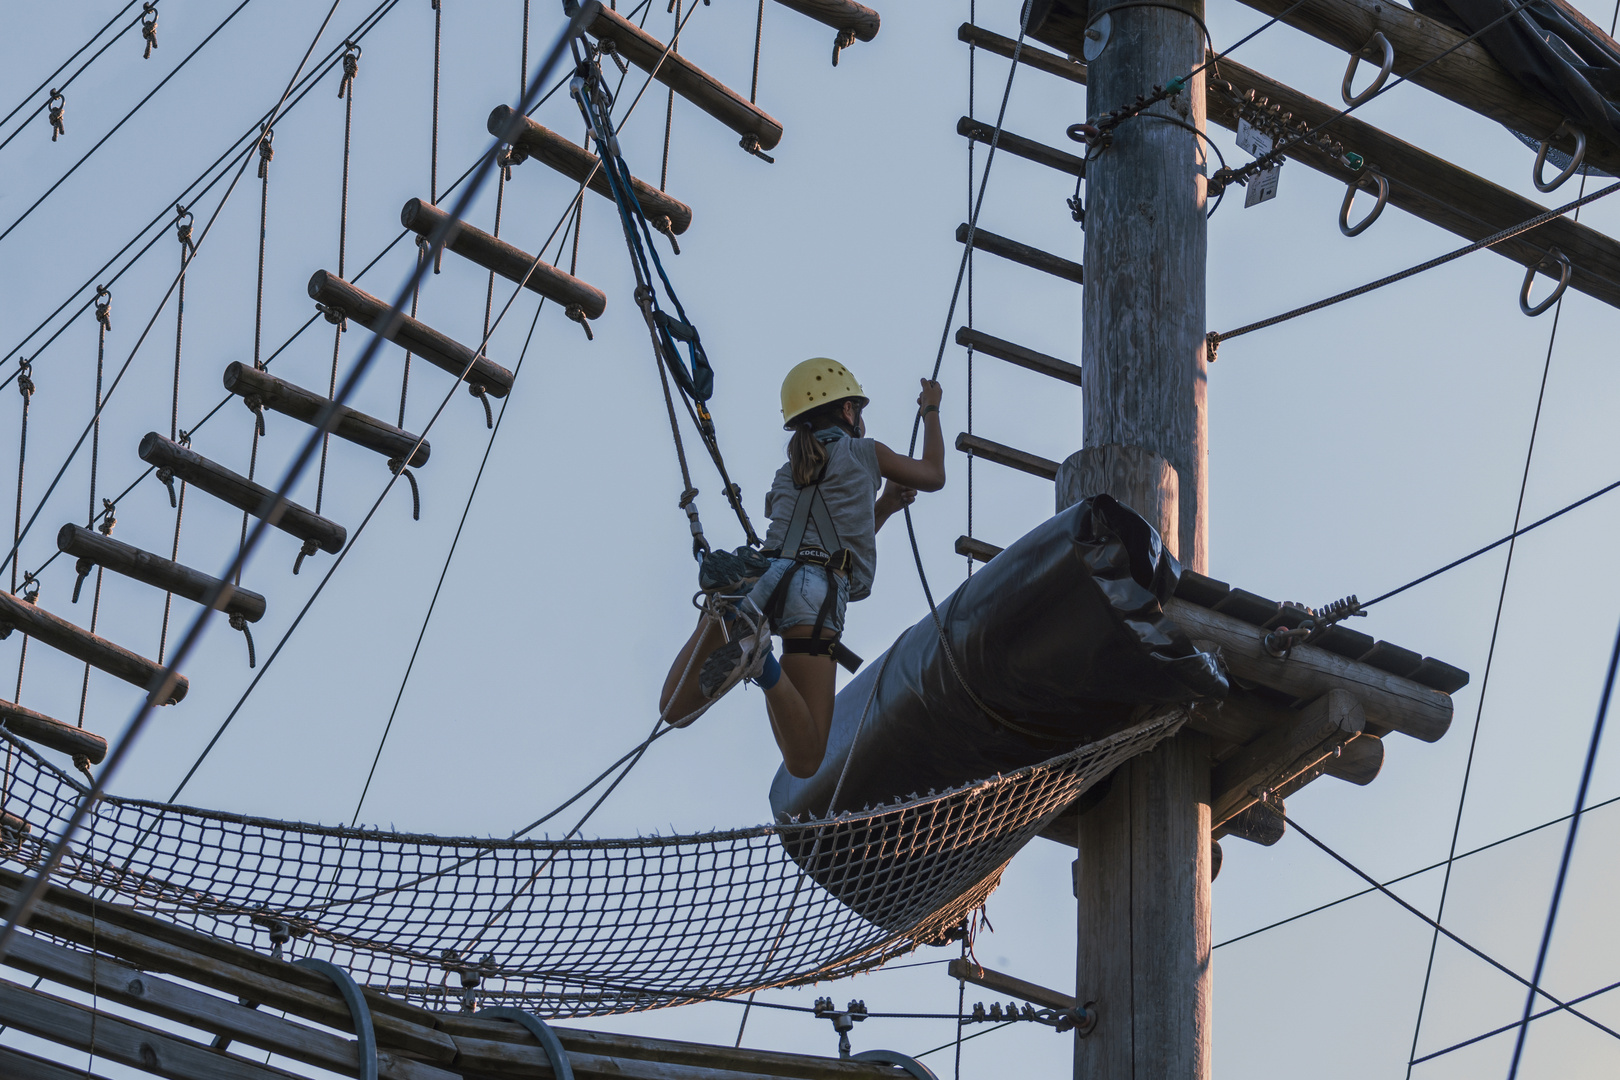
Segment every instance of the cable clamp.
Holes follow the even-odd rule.
[[[814,1015],[818,1018],[830,1020],[839,1036],[839,1055],[841,1059],[848,1059],[851,1055],[851,1046],[849,1035],[855,1024],[868,1018],[868,1012],[864,1002],[860,1000],[850,1001],[844,1011],[838,1011],[830,997],[821,997],[814,1002]]]
[[[352,84],[358,72],[358,64],[362,51],[360,46],[351,40],[346,40],[343,45],[344,52],[341,58],[343,74],[337,95],[340,99],[350,96],[352,91]]]
[[[1286,602],[1279,604],[1279,611],[1297,611],[1306,616],[1293,627],[1280,627],[1269,632],[1263,642],[1266,652],[1273,657],[1287,660],[1295,646],[1315,643],[1335,625],[1350,617],[1365,616],[1357,596],[1353,595],[1334,601],[1319,609],[1312,609],[1298,604]]]
[[[26,407],[36,389],[36,385],[31,378],[32,361],[25,358],[20,358],[17,385],[20,393],[24,399]]]
[[[116,508],[115,503],[103,497],[103,523],[97,528],[105,536],[110,536],[117,522],[115,514]]]
[[[272,959],[284,960],[283,949],[291,940],[305,936],[310,932],[312,926],[302,920],[270,915],[263,912],[250,915],[250,923],[266,930],[270,938]]]
[[[512,168],[529,159],[529,152],[521,145],[504,143],[499,146],[496,157],[496,164],[501,170],[502,179],[507,182],[512,179]]]

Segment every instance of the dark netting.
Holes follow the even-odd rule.
[[[732,831],[683,836],[571,841],[451,838],[288,822],[108,796],[77,837],[54,877],[238,944],[263,949],[270,945],[269,926],[282,921],[299,940],[294,950],[322,955],[351,970],[359,981],[433,1007],[447,1007],[462,990],[451,971],[468,964],[483,975],[478,994],[560,1018],[662,1007],[851,974],[928,943],[939,942],[993,891],[1008,860],[1053,817],[1118,765],[1176,730],[1186,714],[1167,708],[1121,732],[1035,766],[954,789],[874,809]],[[37,866],[87,788],[0,729],[15,757],[3,805],[9,823],[0,857],[27,870]],[[848,902],[837,898],[817,881],[827,879]]]

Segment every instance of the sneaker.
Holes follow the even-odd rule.
[[[706,593],[738,593],[745,586],[757,581],[770,567],[770,559],[748,547],[744,546],[732,551],[719,550],[708,553],[703,559],[700,570],[700,589]]]
[[[734,625],[735,637],[715,650],[705,662],[699,674],[699,687],[704,696],[712,701],[718,698],[738,682],[759,677],[772,650],[770,629],[762,620],[754,621],[745,613],[740,612]]]

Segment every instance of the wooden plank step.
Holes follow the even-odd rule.
[[[784,130],[776,120],[678,53],[671,51],[666,56],[666,46],[615,11],[609,10],[596,0],[590,0],[596,10],[587,25],[588,32],[641,69],[652,73],[655,79],[742,136],[745,147],[752,141],[760,150],[771,151],[780,141]]]
[[[605,310],[606,296],[601,290],[463,221],[453,221],[446,212],[424,200],[412,198],[401,209],[401,225],[425,238],[449,223],[450,227],[445,245],[449,250],[513,282],[522,282],[526,288],[593,319],[600,317]]]
[[[957,554],[968,557],[977,562],[986,563],[1004,550],[987,542],[969,536],[963,535],[957,538],[955,542],[955,550]]]
[[[1004,129],[996,140],[994,126],[963,115],[959,120],[956,129],[958,134],[975,142],[989,145],[994,138],[999,152],[1005,152],[1037,163],[1074,177],[1083,177],[1085,172],[1085,158],[1015,134]]]
[[[250,622],[258,622],[266,611],[266,600],[264,596],[179,563],[69,522],[59,530],[57,540],[59,551],[81,560],[81,571],[93,564],[199,603],[206,603],[211,595],[215,598],[213,608],[229,615],[238,615]]]
[[[1015,469],[1051,480],[1055,479],[1060,463],[964,432],[958,435],[954,445],[957,450]]]
[[[781,5],[813,19],[839,31],[848,31],[854,38],[864,42],[871,42],[879,31],[881,22],[879,14],[870,8],[850,0],[775,0]]]
[[[580,183],[586,183],[591,190],[608,199],[612,199],[611,187],[597,155],[525,116],[517,116],[520,132],[515,143],[531,158]],[[631,184],[637,200],[650,221],[668,218],[670,231],[678,235],[684,233],[691,225],[692,213],[690,207],[633,176]],[[506,132],[514,117],[514,110],[503,103],[490,113],[487,123],[488,132],[499,139]]]
[[[1083,284],[1083,268],[1081,264],[987,231],[982,228],[973,230],[973,244],[974,248],[1079,284]],[[957,242],[966,244],[970,226],[965,222],[960,224],[956,232]]]
[[[505,397],[510,391],[513,379],[512,373],[481,354],[475,358],[471,349],[404,313],[390,318],[391,306],[352,284],[324,270],[317,270],[308,283],[308,294],[317,302],[354,320],[451,374],[464,377],[470,386],[481,386],[493,397]]]
[[[263,407],[313,426],[333,404],[330,399],[247,364],[232,362],[223,372],[223,382],[226,389],[250,402],[256,399]],[[333,435],[397,461],[410,453],[409,466],[418,467],[425,465],[431,453],[430,444],[416,435],[339,403],[330,431]]]
[[[1024,368],[1079,386],[1081,382],[1081,370],[1080,366],[965,326],[959,328],[955,336],[956,343]]]
[[[236,508],[257,516],[273,501],[275,492],[154,432],[149,432],[139,444],[139,457],[160,469],[167,469],[175,476]],[[319,549],[335,554],[342,550],[347,537],[344,527],[289,500],[283,500],[282,510],[269,524]]]
[[[1086,67],[1084,63],[1042,49],[1026,40],[1018,54],[1019,62],[1083,85],[1086,77]],[[969,22],[963,22],[958,29],[958,39],[1008,59],[1013,58],[1016,44],[1015,40],[979,27]]]
[[[163,666],[88,631],[9,593],[0,592],[0,638],[6,637],[14,630],[19,630],[29,637],[145,690],[152,691],[163,671]],[[167,699],[155,704],[175,704],[184,698],[189,688],[186,678],[177,674]]]
[[[98,764],[104,759],[107,748],[106,739],[82,728],[63,722],[8,701],[0,700],[0,726],[27,741],[73,757],[84,757],[91,764]]]

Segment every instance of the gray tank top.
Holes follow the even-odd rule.
[[[861,600],[870,594],[875,572],[875,503],[881,483],[874,439],[851,437],[837,427],[815,433],[826,446],[829,460],[820,489],[838,536],[836,544],[819,536],[813,521],[807,522],[802,544],[829,549],[839,545],[851,552],[850,601]],[[776,474],[765,500],[765,511],[771,521],[764,544],[767,549],[779,548],[784,540],[800,492],[793,483],[791,464],[785,462]],[[795,553],[783,551],[782,557],[791,559]]]

